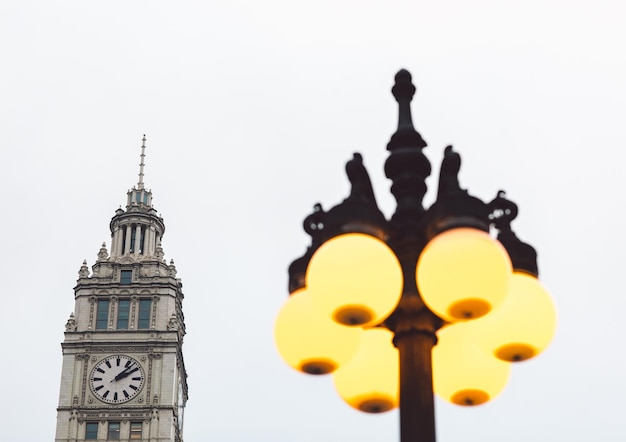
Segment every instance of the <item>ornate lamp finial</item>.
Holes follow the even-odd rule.
[[[399,229],[405,232],[413,231],[421,215],[424,211],[422,200],[426,192],[426,179],[431,173],[431,164],[421,150],[427,145],[413,125],[411,113],[411,102],[416,89],[411,80],[411,75],[407,70],[403,69],[396,74],[392,92],[398,104],[399,109],[397,130],[392,136],[387,146],[390,154],[385,164],[385,175],[393,181],[391,191],[398,203],[397,209],[392,218],[393,222],[403,224],[407,229]]]
[[[373,189],[369,175],[363,164],[363,159],[361,153],[354,153],[352,158],[346,165],[346,172],[349,180],[352,186],[350,195],[347,199],[357,200],[371,203],[376,205],[376,200],[374,194]]]
[[[510,224],[518,216],[518,208],[516,204],[506,198],[506,193],[501,189],[494,200],[489,203],[490,221],[498,230],[498,239],[506,249],[511,259],[514,270],[526,272],[538,278],[539,272],[537,262],[537,251],[530,245],[520,240],[513,231]]]
[[[410,105],[416,89],[412,82],[411,74],[407,70],[403,69],[395,75],[395,83],[391,91],[399,105],[398,124],[398,128],[396,132],[392,137],[387,147],[388,150],[393,150],[402,147],[412,147],[420,149],[427,145],[420,135],[415,129],[413,125]]]

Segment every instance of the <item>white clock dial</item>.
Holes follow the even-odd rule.
[[[91,389],[93,393],[99,400],[109,403],[122,403],[130,400],[140,392],[144,382],[144,372],[142,367],[139,362],[129,356],[119,355],[114,355],[105,358],[96,364],[91,373],[90,379]]]

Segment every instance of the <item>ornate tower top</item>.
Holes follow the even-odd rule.
[[[146,138],[145,133],[142,140],[140,160],[139,179],[136,185],[127,192],[127,199],[126,210],[119,208],[112,219],[110,225],[112,237],[111,258],[118,258],[124,256],[139,258],[156,257],[160,247],[161,239],[165,231],[165,227],[162,219],[152,205],[152,191],[145,188],[144,181]]]
[[[144,182],[145,153],[146,143],[146,137],[144,133],[142,141],[140,160],[139,179],[137,185],[128,191],[127,204],[126,209],[135,211],[138,209],[152,209],[152,194],[149,189],[145,189]]]

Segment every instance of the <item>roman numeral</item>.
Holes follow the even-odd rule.
[[[126,362],[125,367],[128,368],[132,363],[130,360]]]
[[[96,381],[102,381],[102,378],[98,377],[94,377],[92,380],[95,382]]]
[[[132,380],[137,381],[141,381],[142,378],[140,377],[133,377]]]
[[[136,391],[137,389],[138,391],[138,387],[137,387],[133,385],[129,385],[129,387]]]
[[[116,391],[114,394],[113,400],[117,401],[118,399],[118,394]]]
[[[127,390],[123,390],[123,393],[126,398],[129,398],[129,394],[125,391]]]
[[[109,360],[105,361],[105,365],[106,364],[108,368],[111,368],[111,365],[109,361],[107,361]]]
[[[105,371],[98,367],[96,370],[97,371],[104,374],[105,372]]]
[[[110,392],[108,389],[102,396],[104,398],[106,398]]]
[[[105,386],[101,385],[97,387],[96,386],[95,391],[98,391],[104,387]],[[108,395],[108,392],[107,393]]]
[[[116,361],[116,365],[119,366],[120,364],[120,358],[117,358]]]

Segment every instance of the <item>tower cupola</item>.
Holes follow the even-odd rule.
[[[127,192],[127,199],[126,210],[119,208],[112,219],[110,225],[112,238],[111,251],[111,258],[125,256],[150,257],[155,256],[159,244],[165,231],[165,227],[162,219],[152,205],[152,192],[144,186],[144,177],[146,138],[144,134],[142,141],[140,161],[139,178],[137,184]]]

